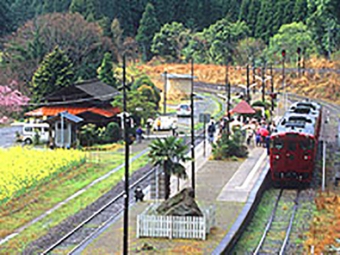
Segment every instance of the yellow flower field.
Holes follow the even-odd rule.
[[[14,196],[24,193],[28,188],[36,185],[55,174],[85,162],[85,153],[77,150],[65,150],[61,149],[53,150],[37,150],[28,148],[14,147],[9,149],[0,149],[0,203],[6,201]]]

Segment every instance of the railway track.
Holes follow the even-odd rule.
[[[58,250],[66,250],[70,249],[66,254],[73,254],[102,229],[120,216],[124,209],[124,192],[122,192],[114,198],[96,211],[93,212],[91,216],[79,224],[72,230],[66,234],[56,242],[44,251],[43,250],[42,254],[50,254],[50,252]],[[155,172],[155,168],[152,168],[141,178],[129,186],[130,192],[138,185],[144,188],[150,183],[150,179],[154,176]],[[130,200],[129,202],[130,206],[134,204],[134,197],[130,195]]]
[[[122,190],[119,194],[100,208],[92,211],[90,215],[80,223],[76,225],[69,231],[43,251],[41,254],[70,254],[76,254],[93,238],[102,230],[121,216],[124,210],[124,198],[125,192]],[[151,180],[155,178],[156,168],[151,167],[143,176],[132,183],[129,188],[130,195],[129,200],[129,206],[131,206],[135,203],[132,191],[134,190],[136,186],[140,186],[143,189],[150,185]],[[202,140],[202,136],[203,132],[201,129],[196,136],[195,143],[196,147]],[[187,141],[187,146],[191,141]]]
[[[285,189],[281,190],[276,200],[274,209],[269,219],[260,241],[253,254],[284,254],[288,243],[294,220],[298,207],[298,203],[300,191],[294,190],[289,190]]]

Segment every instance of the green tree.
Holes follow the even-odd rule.
[[[297,57],[296,52],[298,47],[302,48],[306,50],[306,54],[307,56],[316,52],[316,46],[311,33],[307,28],[308,27],[301,22],[297,23],[295,22],[290,24],[284,25],[279,29],[278,33],[271,38],[270,41],[268,53],[267,55],[272,56],[276,54],[280,54],[283,48],[286,50],[286,61],[295,61]]]
[[[129,112],[136,120],[137,118],[137,122],[142,121],[155,116],[157,112],[156,111],[156,107],[155,103],[151,101],[144,95],[139,91],[134,91],[132,90],[127,93],[127,112]],[[115,107],[119,107],[122,111],[123,107],[123,97],[124,96],[120,95],[116,97],[115,97],[113,102],[111,103]]]
[[[34,74],[32,80],[34,99],[36,102],[40,102],[43,98],[45,96],[61,88],[62,87],[66,87],[72,84],[74,76],[73,71],[73,65],[66,54],[61,50],[57,47],[51,52],[52,53],[47,54],[41,64],[37,70]]]
[[[0,2],[0,36],[2,36],[10,31],[11,31],[13,24],[12,25],[11,13],[9,5],[9,2],[6,0]]]
[[[113,66],[112,57],[110,53],[105,53],[103,58],[101,66],[97,69],[98,76],[97,77],[103,82],[111,86],[116,87],[117,87],[117,83],[115,78],[114,75]]]
[[[305,22],[305,21],[308,16],[307,0],[297,0],[295,3],[293,11],[293,20],[296,22]]]
[[[183,24],[177,22],[173,22],[170,24],[165,24],[158,33],[156,33],[153,39],[151,51],[155,54],[161,56],[166,57],[173,61],[174,60],[179,60],[181,57],[181,52],[183,48],[187,45],[189,38],[189,30],[184,27]]]
[[[191,159],[186,156],[187,146],[183,144],[182,140],[176,137],[169,136],[169,137],[161,139],[157,139],[152,142],[149,146],[150,149],[149,156],[152,163],[155,167],[161,167],[164,172],[165,176],[165,199],[169,198],[171,193],[170,186],[170,181],[171,175],[175,175],[179,178],[186,178],[187,176],[185,168],[180,162],[185,162]]]
[[[250,3],[249,7],[248,11],[249,10],[246,20],[247,20],[247,24],[249,27],[251,34],[251,36],[255,37],[256,25],[257,19],[259,11],[260,11],[261,5],[261,4],[260,0],[252,0]]]
[[[256,24],[255,31],[255,37],[257,38],[261,38],[266,42],[268,42],[270,37],[273,35],[273,29],[272,31],[273,25],[273,11],[274,1],[262,0],[261,2],[261,6],[260,10]]]
[[[194,34],[191,38],[186,48],[182,52],[186,59],[193,57],[196,62],[203,63],[215,63],[224,64],[227,56],[230,60],[234,54],[236,45],[238,41],[246,37],[249,33],[249,29],[244,21],[238,21],[234,23],[231,22],[227,19],[221,19],[209,27],[201,32]]]
[[[161,99],[160,92],[160,91],[151,80],[146,74],[139,76],[134,82],[131,88],[133,90],[138,90],[151,101],[156,104],[156,109],[158,109],[160,100]]]
[[[330,0],[320,1],[322,0],[317,0],[313,1],[308,1],[308,9],[310,14],[307,20],[307,24],[312,32],[314,39],[318,48],[318,52],[323,55],[330,57],[331,52],[337,47],[340,41],[340,37],[338,31],[340,30],[340,26],[338,22],[338,18],[335,18],[334,13],[332,6],[333,2]]]
[[[136,38],[137,42],[139,43],[142,48],[144,62],[150,60],[152,56],[151,51],[151,46],[153,37],[156,32],[159,31],[160,26],[156,17],[154,8],[152,4],[148,3],[142,17]]]
[[[265,43],[260,39],[256,39],[252,37],[248,37],[244,39],[239,41],[236,48],[235,55],[235,59],[240,65],[244,65],[248,63],[252,63],[252,58],[258,59],[262,54],[266,47]]]

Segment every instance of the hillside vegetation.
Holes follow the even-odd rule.
[[[322,72],[328,69],[340,69],[340,61],[330,61],[320,58],[318,59],[314,58],[306,62],[305,66],[309,69],[315,69],[315,72],[305,72],[299,77],[297,72],[286,72],[285,79],[287,92],[294,93],[312,98],[322,98],[333,102],[340,103],[340,82],[339,78],[340,74],[335,72]],[[168,73],[185,74],[191,74],[191,64],[164,64],[154,65],[150,64],[139,66],[139,69],[144,70],[151,78],[158,88],[162,89],[164,85],[164,81],[162,75],[166,70]],[[198,81],[216,84],[225,84],[225,74],[226,66],[214,65],[194,64],[194,76],[196,76]],[[243,67],[239,67],[229,66],[229,80],[232,85],[239,84],[246,84],[246,69]],[[279,70],[274,72],[274,84],[275,90],[282,90],[282,71]],[[270,89],[270,82],[268,81],[266,85],[268,90]],[[252,83],[252,72],[250,72],[250,83]],[[260,89],[261,83],[257,79],[258,87]],[[269,75],[269,70],[267,70],[267,75]]]

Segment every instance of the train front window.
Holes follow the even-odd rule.
[[[302,141],[300,143],[300,148],[303,150],[312,150],[314,145],[314,141],[310,139]]]
[[[276,149],[280,149],[279,150],[283,148],[284,144],[283,141],[277,138],[276,137],[273,141],[272,147]]]
[[[296,149],[296,143],[292,141],[289,141],[287,145],[287,149],[290,151],[295,151]]]

